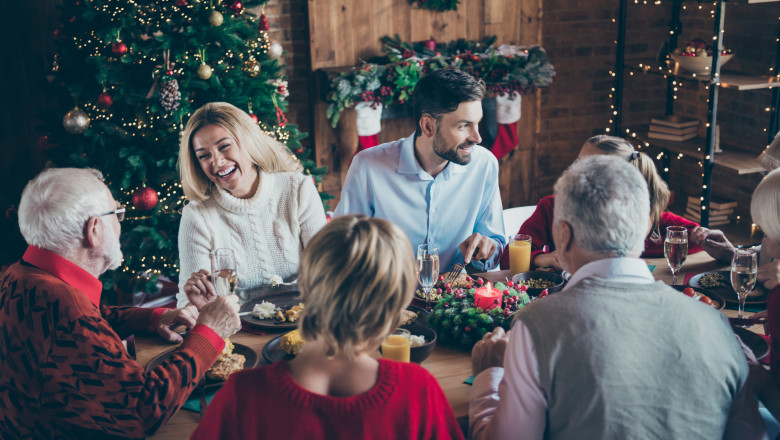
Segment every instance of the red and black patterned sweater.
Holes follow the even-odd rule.
[[[154,332],[160,313],[150,309],[97,306],[102,285],[86,271],[57,255],[31,246],[20,263],[14,264],[0,276],[0,439],[35,438],[78,439],[124,437],[137,438],[152,434],[179,409],[205,372],[216,360],[224,342],[209,328],[199,325],[188,334],[177,353],[164,363],[148,373],[128,355],[120,340],[128,335]]]

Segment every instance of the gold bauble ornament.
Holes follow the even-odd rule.
[[[254,78],[258,76],[261,70],[260,64],[257,60],[251,59],[243,63],[242,71],[247,75]]]
[[[64,127],[69,133],[76,134],[81,134],[89,127],[90,119],[88,115],[77,107],[67,112],[62,121]]]
[[[213,11],[210,15],[208,20],[210,24],[216,27],[222,25],[223,21],[224,21],[223,16],[220,12],[216,11]]]
[[[202,63],[197,69],[197,74],[200,79],[204,80],[208,80],[212,75],[213,74],[213,70],[208,64]]]

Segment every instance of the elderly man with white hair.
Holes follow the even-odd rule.
[[[510,337],[498,328],[476,344],[471,355],[475,377],[470,400],[470,439],[627,439],[682,439],[763,438],[764,429],[746,382],[748,370],[744,355],[723,314],[655,280],[640,256],[649,220],[648,188],[637,169],[615,157],[597,156],[584,159],[571,166],[556,183],[553,235],[563,269],[574,274],[564,290],[534,302],[517,312]]]
[[[19,207],[19,227],[29,246],[21,260],[0,275],[0,439],[31,438],[77,439],[127,437],[136,438],[151,434],[178,410],[223,349],[226,338],[240,328],[237,299],[220,298],[197,312],[194,307],[179,310],[100,306],[102,285],[98,278],[103,272],[118,268],[122,258],[119,241],[120,227],[125,211],[113,198],[97,170],[62,168],[43,171],[25,187]],[[124,349],[120,338],[141,332],[158,333],[172,342],[182,342],[179,350],[167,361],[147,373]],[[170,328],[180,324],[191,328],[184,340]]]

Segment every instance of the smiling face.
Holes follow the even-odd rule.
[[[442,158],[460,165],[464,165],[470,162],[472,148],[482,141],[478,131],[478,123],[483,117],[481,101],[462,102],[454,112],[443,114],[437,123],[436,130],[433,140],[433,151]]]
[[[254,195],[258,182],[258,175],[256,167],[249,157],[241,148],[233,136],[222,126],[211,124],[201,128],[193,135],[191,143],[195,157],[205,175],[218,187],[238,198],[248,198]]]

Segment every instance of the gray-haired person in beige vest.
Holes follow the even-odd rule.
[[[476,344],[471,356],[475,377],[470,398],[469,430],[471,439],[741,439],[766,438],[765,430],[753,396],[746,384],[749,369],[742,351],[723,314],[653,279],[646,263],[639,258],[648,226],[649,208],[647,186],[637,170],[621,159],[596,155],[573,164],[556,183],[553,235],[563,269],[573,275],[565,289],[528,305],[517,313],[511,332],[505,335],[500,327]]]

